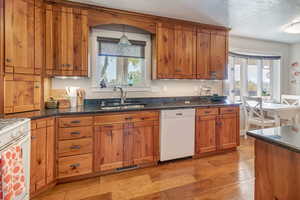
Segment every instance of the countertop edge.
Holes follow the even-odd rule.
[[[247,135],[256,139],[258,139],[268,143],[271,144],[281,147],[294,152],[299,153],[300,153],[300,149],[294,146],[286,144],[286,143],[278,141],[278,140],[273,139],[269,137],[261,136],[261,135],[250,132],[247,132]]]
[[[169,105],[163,106],[158,106],[148,107],[133,109],[126,109],[106,110],[98,110],[78,111],[71,111],[73,110],[67,111],[61,111],[61,113],[60,114],[58,109],[55,109],[59,112],[48,113],[42,114],[38,114],[35,116],[25,116],[25,118],[30,118],[28,119],[34,120],[46,118],[51,117],[60,117],[74,115],[81,115],[109,113],[124,112],[133,112],[140,111],[153,110],[182,109],[194,108],[211,107],[219,107],[236,106],[240,106],[240,103],[221,103],[219,104],[215,104],[195,105],[189,105],[167,106]],[[10,116],[16,118],[18,118],[13,116],[31,113],[29,112],[25,113],[18,113],[9,115],[5,115],[4,118],[10,118]],[[43,112],[41,111],[34,111],[37,112]],[[50,108],[49,111],[51,110]]]

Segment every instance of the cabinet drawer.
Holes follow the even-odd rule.
[[[237,113],[239,109],[238,107],[222,107],[224,108],[220,108],[220,114],[226,114]]]
[[[61,157],[75,155],[89,153],[93,152],[92,151],[93,142],[92,144],[92,138],[83,138],[85,139],[67,140],[63,141],[59,141],[58,148],[58,153],[59,157]]]
[[[89,126],[93,124],[93,117],[73,117],[71,118],[60,118],[59,121],[59,127],[74,127],[85,126]]]
[[[96,125],[100,125],[116,123],[132,122],[141,121],[151,121],[158,120],[159,118],[159,113],[157,112],[132,112],[134,113],[116,114],[107,115],[97,116],[95,118],[95,123]]]
[[[83,155],[72,156],[61,158],[59,159],[58,164],[58,178],[63,178],[81,175],[87,174],[92,172],[92,154],[85,154]]]
[[[197,109],[197,115],[201,116],[208,115],[218,115],[219,113],[219,112],[218,108],[200,108],[202,109]]]
[[[78,127],[64,128],[60,128],[59,131],[59,140],[77,139],[81,138],[92,137],[93,131],[93,127],[91,126],[87,126],[89,127]]]

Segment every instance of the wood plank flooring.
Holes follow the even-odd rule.
[[[157,167],[142,169],[94,178],[76,182],[58,185],[52,190],[41,195],[33,200],[254,200],[254,144],[252,139],[241,139],[241,145],[236,152],[193,160],[194,159],[183,160],[162,164]]]

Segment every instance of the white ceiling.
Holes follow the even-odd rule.
[[[151,14],[189,20],[197,22],[208,23],[226,26],[232,28],[231,34],[234,35],[260,39],[291,43],[295,43],[300,42],[300,34],[290,34],[282,32],[282,27],[296,19],[300,18],[300,0],[72,0],[75,1],[108,7]]]

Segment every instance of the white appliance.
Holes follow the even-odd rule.
[[[0,154],[7,149],[15,145],[20,145],[23,159],[23,165],[25,173],[25,192],[17,196],[18,197],[13,199],[16,200],[29,200],[30,174],[30,145],[31,141],[30,126],[30,119],[0,119]]]
[[[160,161],[166,161],[180,158],[189,157],[194,155],[195,147],[195,109],[177,109],[175,110],[165,110],[161,111],[160,128]]]

